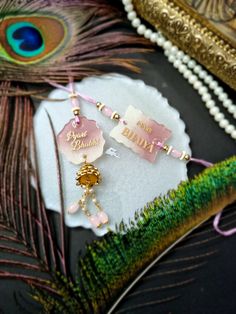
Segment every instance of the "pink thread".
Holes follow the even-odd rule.
[[[222,214],[222,212],[221,212],[217,214],[214,219],[213,224],[215,230],[220,234],[226,237],[229,236],[231,236],[236,233],[236,228],[233,228],[229,230],[224,231],[219,228],[219,225]]]
[[[190,161],[191,161],[198,164],[202,165],[206,167],[210,167],[213,166],[213,163],[206,161],[207,160],[192,158],[191,156]]]
[[[74,91],[73,84],[73,79],[71,78],[69,78],[70,83],[69,86],[70,86],[69,88],[52,81],[48,79],[44,78],[45,81],[52,86],[63,90],[74,95],[79,97],[92,104],[96,105],[97,103],[97,101],[93,98],[87,95],[82,94],[76,91]],[[105,105],[102,111],[106,116],[111,117],[112,113],[113,113],[112,109],[106,106]],[[121,118],[120,117],[119,121],[126,125],[127,124],[125,120]],[[72,105],[74,101],[75,104],[76,98],[71,98]],[[79,101],[77,98],[77,103],[73,106],[78,106],[79,108]]]

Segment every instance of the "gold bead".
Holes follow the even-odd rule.
[[[169,150],[169,146],[168,145],[164,145],[163,150],[167,152]]]
[[[74,114],[74,115],[78,116],[80,113],[80,108],[78,107],[76,107],[72,109],[72,111]]]
[[[190,160],[190,155],[186,154],[184,157],[185,160],[188,161]]]
[[[96,105],[96,106],[99,110],[99,107],[103,104],[101,102],[97,102]]]
[[[91,164],[85,162],[83,166],[81,167],[77,173],[76,178],[76,185],[79,185],[88,189],[88,192],[91,187],[100,183],[101,181],[101,176],[99,171],[96,167]]]
[[[120,120],[121,116],[120,118],[120,115],[117,113],[116,112],[113,118],[113,119],[118,120]]]

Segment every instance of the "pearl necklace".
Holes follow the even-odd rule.
[[[131,22],[132,25],[136,30],[138,34],[143,36],[164,49],[164,53],[167,57],[169,62],[173,64],[173,65],[193,87],[199,94],[210,114],[222,129],[235,140],[236,138],[236,128],[226,119],[224,114],[220,110],[213,99],[209,91],[210,89],[217,97],[230,114],[236,119],[236,106],[224,91],[222,87],[219,86],[218,82],[193,59],[191,58],[171,42],[164,37],[160,31],[156,32],[145,26],[137,16],[132,3],[132,0],[122,0],[124,8],[127,13],[127,17]]]

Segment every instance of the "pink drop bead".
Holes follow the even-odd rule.
[[[98,217],[94,215],[92,215],[88,218],[93,227],[97,228],[100,227],[101,223]]]
[[[69,214],[73,214],[77,212],[79,208],[79,204],[77,202],[73,204],[67,209],[67,211]]]
[[[108,215],[103,211],[101,211],[97,213],[97,216],[101,223],[104,224],[108,223],[109,219],[108,220]]]
[[[112,109],[108,107],[103,107],[105,108],[101,111],[103,112],[105,116],[110,117],[111,117],[112,113],[113,113]]]

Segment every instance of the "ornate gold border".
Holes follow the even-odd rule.
[[[176,45],[191,56],[226,83],[236,90],[236,49],[231,44],[218,34],[207,27],[201,22],[194,17],[194,15],[190,14],[190,10],[186,10],[184,7],[179,5],[176,0],[133,0],[134,5],[139,15],[159,30]]]

